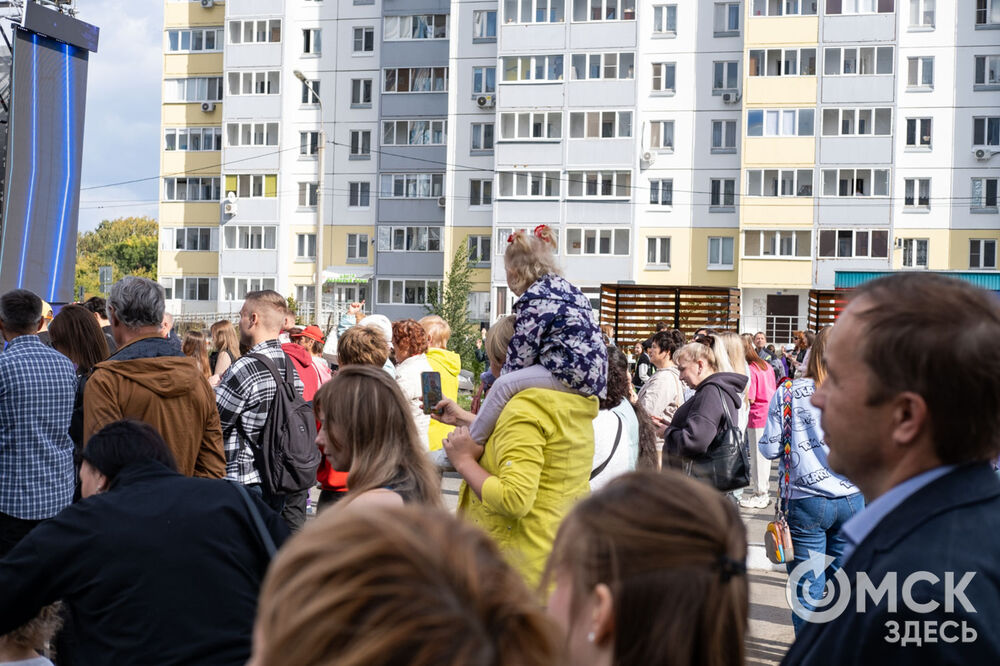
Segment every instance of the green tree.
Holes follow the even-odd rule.
[[[156,279],[158,243],[158,225],[155,219],[147,217],[124,217],[111,220],[103,220],[95,230],[78,234],[76,272],[76,289],[83,287],[86,297],[100,293],[99,266],[112,266],[112,280],[116,281],[127,274]]]
[[[442,294],[431,292],[429,300],[432,304],[427,307],[428,312],[442,317],[449,325],[452,333],[447,348],[461,355],[462,367],[471,370],[478,370],[480,365],[475,358],[475,342],[479,330],[468,318],[469,296],[472,284],[472,269],[468,264],[468,245],[464,242],[458,244],[444,282]]]

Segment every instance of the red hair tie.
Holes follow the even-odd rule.
[[[549,242],[543,234],[551,231],[548,225],[542,224],[535,227],[532,233],[536,237],[545,242]],[[513,242],[517,234],[527,233],[525,229],[521,229],[513,232],[508,236],[507,240],[508,244]]]

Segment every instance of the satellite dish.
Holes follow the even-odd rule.
[[[235,192],[230,191],[227,195],[227,201],[231,203],[236,203],[237,199],[237,196]]]

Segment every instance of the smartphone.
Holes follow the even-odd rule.
[[[423,411],[426,415],[434,412],[435,407],[443,398],[440,373],[435,371],[430,372],[422,372],[421,377],[423,404]]]

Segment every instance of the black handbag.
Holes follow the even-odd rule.
[[[717,386],[724,411],[724,419],[716,436],[704,454],[685,460],[684,470],[687,475],[705,482],[723,492],[731,491],[748,486],[750,482],[749,463],[748,455],[745,447],[743,434],[732,420],[725,397]]]

